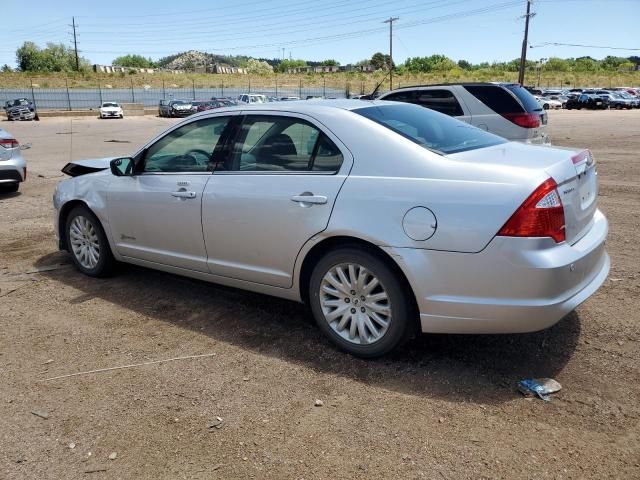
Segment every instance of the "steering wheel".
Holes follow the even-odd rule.
[[[196,164],[204,165],[209,161],[211,157],[211,153],[206,151],[202,149],[191,149],[183,155],[186,157],[190,157],[194,159]]]

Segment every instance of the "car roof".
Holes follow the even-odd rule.
[[[518,83],[502,82],[458,82],[456,83],[448,83],[426,84],[422,84],[407,86],[398,88],[391,91],[397,91],[409,89],[414,88],[435,87],[448,86],[522,86]]]
[[[336,110],[351,111],[360,108],[371,106],[393,105],[398,106],[398,102],[393,102],[381,100],[336,99],[334,100],[300,100],[285,102],[275,102],[259,104],[241,105],[221,108],[217,109],[213,112],[209,111],[203,112],[193,115],[188,118],[202,117],[226,112],[243,111],[287,112],[294,113],[318,114],[329,113]]]

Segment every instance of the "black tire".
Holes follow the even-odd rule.
[[[15,181],[15,183],[0,185],[0,193],[14,193],[18,191],[19,187],[19,183]]]
[[[86,206],[77,206],[71,211],[67,217],[65,225],[65,235],[67,248],[76,267],[83,273],[89,276],[96,277],[105,277],[110,275],[113,271],[117,263],[112,253],[107,239],[100,222],[96,216]],[[99,256],[97,264],[92,268],[85,267],[77,257],[73,250],[70,235],[70,228],[72,221],[77,217],[83,217],[88,220],[91,225],[94,229],[98,239],[99,251]]]
[[[403,343],[413,335],[417,326],[417,316],[409,288],[394,270],[375,254],[357,247],[344,247],[327,253],[315,266],[310,279],[308,296],[312,313],[320,330],[340,349],[355,356],[363,358],[374,358],[382,356],[393,350]],[[321,306],[320,289],[326,273],[336,266],[345,263],[351,263],[361,265],[374,275],[384,287],[390,303],[391,317],[387,330],[380,339],[372,343],[364,345],[353,343],[340,336],[330,325],[326,319]]]

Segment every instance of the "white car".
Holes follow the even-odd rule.
[[[405,87],[380,95],[379,100],[389,100],[416,104],[440,112],[509,140],[533,144],[546,144],[550,142],[547,132],[547,113],[531,94],[519,84],[505,83],[463,83],[459,84],[446,84]]]
[[[512,333],[539,330],[553,325],[594,293],[607,277],[610,262],[604,245],[608,230],[606,217],[597,209],[597,169],[590,152],[514,143],[432,110],[407,103],[353,100],[316,102],[281,102],[210,110],[189,117],[153,139],[130,157],[71,162],[62,170],[73,177],[58,183],[53,199],[59,248],[67,250],[78,269],[89,276],[104,276],[120,261],[308,303],[320,329],[340,348],[360,357],[375,357],[390,351],[418,330],[435,333]]]
[[[544,110],[555,109],[561,109],[563,108],[563,104],[560,100],[552,99],[547,97],[535,96],[536,99],[542,106]]]
[[[123,110],[119,104],[115,102],[103,102],[100,107],[99,111],[101,119],[110,118],[124,118]]]
[[[268,100],[266,96],[261,94],[242,94],[237,97],[238,102],[246,104],[255,104],[268,103]]]

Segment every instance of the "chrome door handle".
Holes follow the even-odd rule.
[[[304,193],[299,195],[295,195],[291,197],[291,201],[303,204],[326,204],[328,200],[326,196],[314,195],[309,192]]]
[[[191,199],[196,197],[196,193],[192,191],[176,191],[171,193],[172,196],[180,198],[187,198]]]

